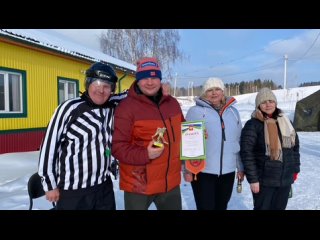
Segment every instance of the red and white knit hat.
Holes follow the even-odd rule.
[[[158,61],[156,58],[152,57],[146,57],[138,60],[137,64],[136,77],[136,81],[138,81],[145,78],[158,78],[161,80],[162,80],[162,76]]]

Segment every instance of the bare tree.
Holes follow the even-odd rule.
[[[173,74],[172,69],[173,64],[180,60],[182,61],[186,58],[181,50],[179,50],[178,45],[180,38],[178,30],[170,29],[109,29],[106,31],[101,33],[100,40],[100,46],[103,52],[116,58],[135,64],[138,59],[145,56],[158,58],[163,72],[163,78],[171,79]]]

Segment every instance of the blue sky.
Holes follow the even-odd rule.
[[[182,86],[187,87],[190,81],[195,86],[201,85],[206,79],[213,76],[222,78],[226,83],[255,80],[259,78],[263,80],[270,79],[283,86],[284,78],[284,56],[286,53],[288,57],[287,66],[287,88],[295,87],[303,82],[320,81],[320,74],[319,70],[320,58],[320,29],[210,29],[179,29],[181,38],[180,43],[180,49],[188,56],[188,60],[174,66],[174,70],[177,75],[177,86]],[[54,31],[94,49],[99,50],[99,36],[103,29],[57,29],[48,31]]]

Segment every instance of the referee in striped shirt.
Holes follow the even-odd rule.
[[[58,106],[50,121],[43,141],[41,146],[38,173],[42,178],[42,184],[48,201],[57,203],[56,209],[61,210],[115,210],[116,207],[112,181],[110,176],[111,152],[111,144],[113,127],[114,109],[121,99],[125,98],[128,93],[124,93],[117,95],[113,95],[116,85],[118,79],[114,70],[109,66],[100,62],[96,62],[86,72],[85,87],[86,91],[80,97],[68,100]]]

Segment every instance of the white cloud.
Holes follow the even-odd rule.
[[[289,39],[280,39],[270,42],[268,46],[265,49],[266,52],[281,56],[285,54],[287,54],[290,60],[291,59],[297,59],[303,56],[310,47],[310,50],[306,56],[303,58],[317,54],[320,54],[320,39],[319,37],[315,43],[314,42],[320,30],[316,29],[318,30],[308,30],[301,34]]]

